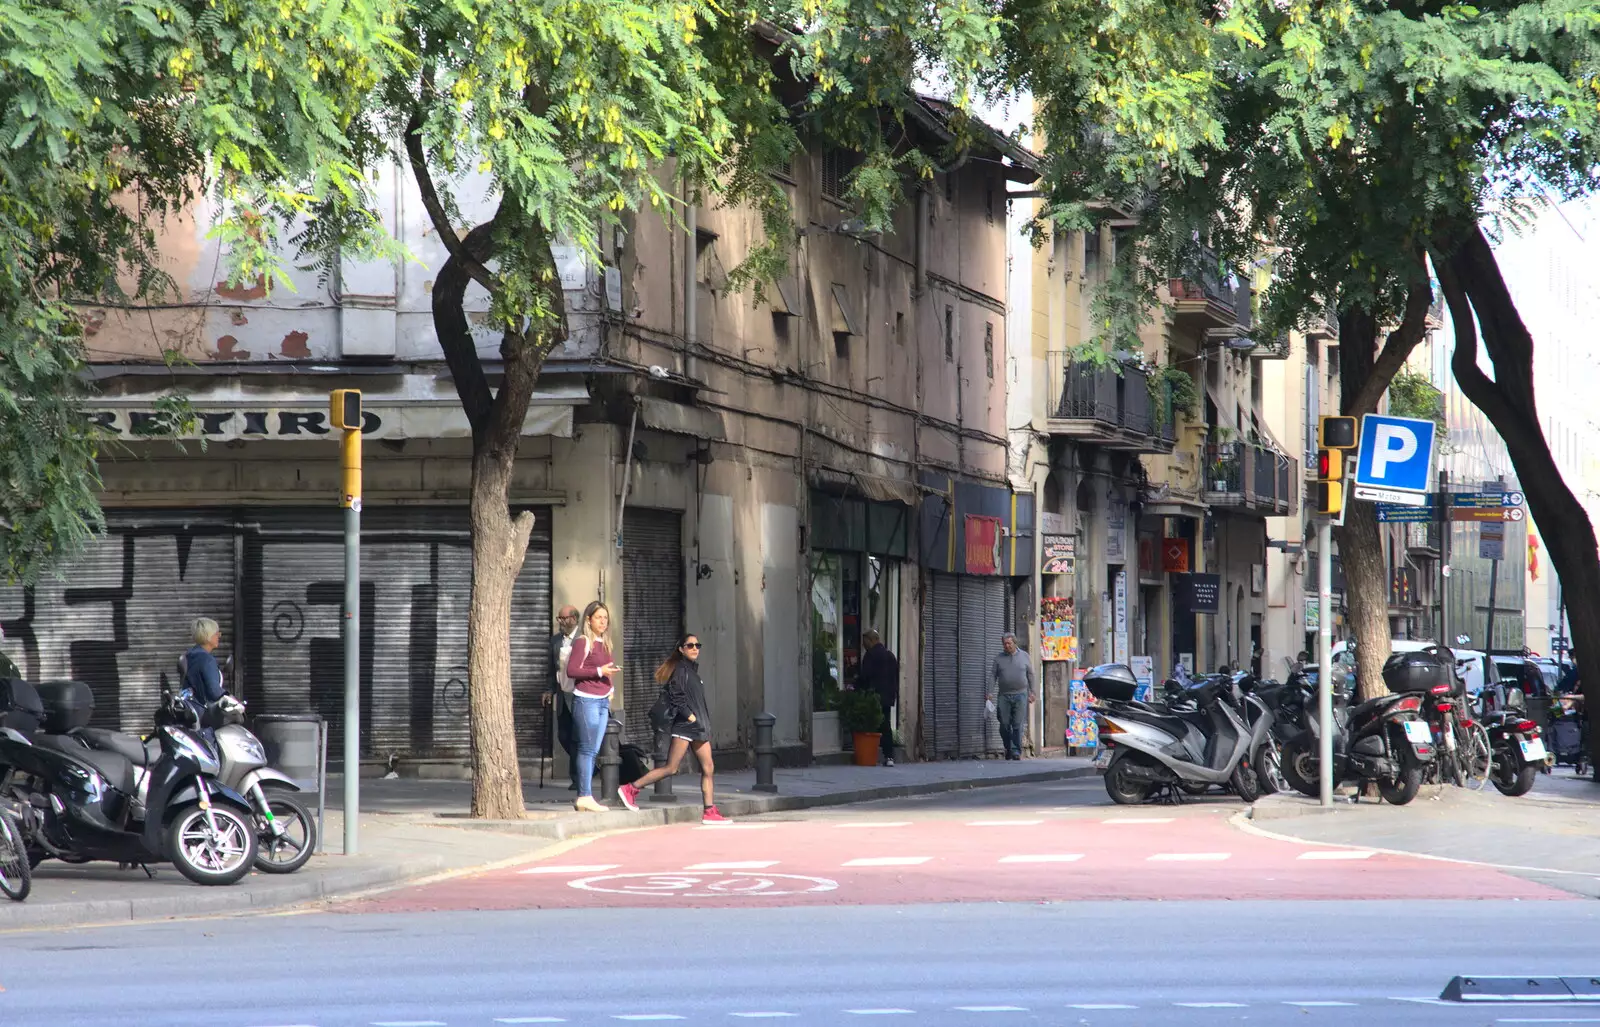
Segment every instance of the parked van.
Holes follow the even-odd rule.
[[[1464,679],[1468,694],[1475,695],[1484,687],[1485,683],[1493,684],[1497,679],[1493,665],[1482,651],[1451,647],[1457,663],[1457,673]],[[1391,652],[1410,652],[1419,651],[1435,646],[1435,642],[1420,640],[1391,639]],[[1334,646],[1333,653],[1335,661],[1346,664],[1353,672],[1355,664],[1355,655],[1348,641],[1341,641]]]

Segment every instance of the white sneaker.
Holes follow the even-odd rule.
[[[892,758],[886,758],[884,766],[889,767],[895,767],[895,760]]]

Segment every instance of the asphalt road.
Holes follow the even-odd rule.
[[[1497,1007],[1490,1010],[1430,1003],[1454,973],[1580,973],[1600,969],[1600,912],[1591,903],[1413,902],[1093,902],[704,910],[577,910],[351,916],[327,914],[186,922],[0,939],[0,1022],[57,1027],[368,1027],[372,1025],[479,1027],[518,1023],[729,1025],[767,1019],[798,1024],[1073,1025],[1203,1025],[1239,1023],[1465,1025],[1600,1016],[1600,1008]]]
[[[1492,870],[1382,855],[1303,859],[1304,853],[1352,850],[1254,837],[1225,823],[1241,804],[1220,794],[1174,807],[1112,807],[1096,779],[979,790],[751,819],[732,829],[683,826],[622,832],[573,846],[533,867],[401,890],[323,911],[69,931],[0,934],[0,1024],[96,1027],[476,1027],[521,1023],[730,1025],[761,1020],[822,1025],[1150,1025],[1600,1023],[1600,1006],[1439,1004],[1437,995],[1454,974],[1600,975],[1600,906]]]

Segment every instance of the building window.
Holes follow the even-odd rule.
[[[824,195],[836,200],[843,200],[847,193],[850,175],[860,163],[859,155],[841,148],[829,148],[823,152],[822,161],[821,188]]]
[[[837,357],[847,360],[850,354],[849,347],[850,334],[847,332],[834,331],[835,352]]]
[[[953,307],[946,306],[944,314],[944,340],[945,356],[947,361],[954,361],[954,334]]]
[[[905,316],[904,312],[896,312],[895,319],[894,337],[897,344],[902,345],[905,343]]]
[[[985,200],[986,220],[991,225],[995,223],[996,217],[995,201],[996,199],[993,183],[988,183],[985,189]]]
[[[992,322],[986,322],[984,347],[987,375],[989,379],[993,380],[995,371],[994,364],[994,335]]]
[[[954,173],[947,173],[944,177],[944,193],[946,203],[954,203]]]

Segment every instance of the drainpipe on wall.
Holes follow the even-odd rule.
[[[684,191],[686,237],[684,247],[684,300],[685,322],[685,351],[682,371],[685,377],[695,380],[698,376],[698,362],[694,354],[694,348],[698,343],[698,333],[697,232],[697,208],[693,203],[688,184],[685,182]]]
[[[1033,489],[1034,505],[1032,587],[1034,599],[1034,623],[1029,633],[1032,643],[1031,659],[1035,684],[1039,692],[1033,705],[1033,718],[1034,749],[1037,756],[1044,746],[1044,692],[1042,646],[1039,627],[1042,623],[1042,522],[1044,478],[1036,475]]]
[[[917,220],[914,293],[920,296],[926,288],[928,260],[930,201],[928,191],[924,188],[919,190],[917,196]]]
[[[616,521],[615,545],[619,552],[623,549],[624,541],[623,519],[631,483],[631,474],[635,436],[638,414],[638,403],[636,399],[631,416],[626,449],[624,456],[624,473]]]

